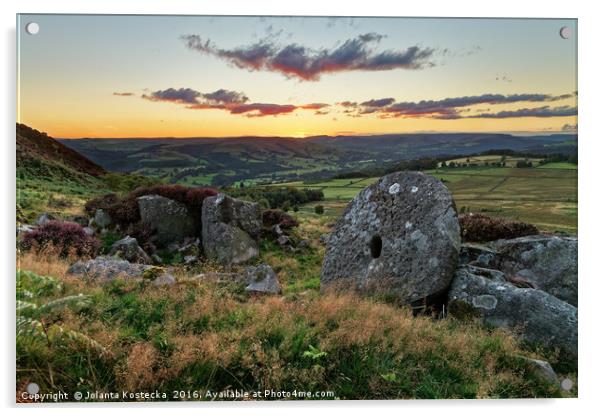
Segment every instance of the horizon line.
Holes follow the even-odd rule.
[[[271,135],[267,136],[251,135],[229,136],[140,136],[118,137],[91,137],[87,136],[75,137],[57,137],[49,135],[57,140],[158,140],[175,140],[198,139],[220,140],[227,139],[233,140],[246,138],[263,139],[305,140],[314,138],[361,137],[370,137],[399,135],[403,136],[412,135],[441,134],[461,134],[468,135],[493,134],[526,137],[540,135],[574,135],[578,136],[578,131],[482,131],[478,132],[470,131],[426,131],[404,132],[382,133],[357,133],[337,134],[333,135],[329,134],[322,134],[310,135],[301,137],[293,136]]]

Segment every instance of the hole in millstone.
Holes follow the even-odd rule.
[[[373,258],[379,258],[381,254],[382,248],[382,240],[380,236],[376,235],[377,236],[373,236],[370,242],[370,251]]]

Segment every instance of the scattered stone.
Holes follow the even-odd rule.
[[[158,265],[163,263],[163,259],[158,255],[155,253],[150,256],[153,263],[153,264]]]
[[[173,286],[176,282],[176,281],[173,275],[167,272],[165,272],[160,275],[153,280],[152,283],[155,286]]]
[[[509,283],[492,280],[471,273],[469,269],[463,267],[458,270],[451,286],[448,296],[450,313],[456,306],[463,305],[462,310],[470,309],[473,314],[487,324],[496,327],[512,328],[518,332],[521,338],[531,343],[538,344],[552,348],[559,348],[570,360],[577,360],[577,329],[578,319],[577,308],[541,290],[525,288],[517,288]]]
[[[69,267],[67,273],[103,282],[111,281],[118,277],[122,277],[126,279],[138,278],[142,278],[145,271],[153,267],[152,266],[135,263],[131,263],[128,261],[113,257],[104,256],[100,256],[86,261],[78,261]]]
[[[110,216],[105,210],[101,209],[97,209],[94,216],[94,222],[98,228],[103,229],[105,229],[111,225],[112,221],[111,217]]]
[[[376,183],[362,190],[347,207],[329,238],[321,275],[321,291],[332,287],[338,289],[352,288],[364,292],[382,292],[394,296],[402,303],[411,303],[442,292],[447,289],[454,275],[460,248],[460,229],[451,194],[439,179],[418,172],[398,172],[383,177]]]
[[[498,252],[498,268],[503,272],[520,280],[528,282],[533,286],[569,303],[574,306],[578,306],[578,240],[574,237],[565,237],[541,235],[536,235],[507,240],[500,240],[490,243],[491,247]]]
[[[540,360],[522,356],[518,357],[525,360],[528,366],[532,369],[536,376],[545,381],[553,385],[559,386],[560,382],[558,377],[556,373],[551,366],[547,361]]]
[[[84,226],[83,229],[84,233],[89,236],[94,236],[95,234],[95,230],[92,228],[88,226]]]
[[[259,204],[244,201],[232,198],[223,194],[219,195],[207,198],[203,201],[202,214],[202,242],[205,253],[208,258],[215,259],[222,264],[228,265],[241,263],[256,257],[260,254],[258,242],[262,227],[262,219]]]
[[[198,261],[198,257],[193,255],[187,255],[189,256],[184,256],[184,264],[188,265],[196,263]]]
[[[59,219],[55,216],[49,213],[44,213],[37,217],[36,224],[39,226],[41,226],[51,221],[57,220]]]
[[[173,242],[178,242],[195,234],[195,227],[193,219],[185,205],[179,202],[164,197],[159,195],[146,195],[138,198],[138,205],[140,213],[141,222],[150,227],[155,233],[154,238],[158,245],[162,246],[166,246]]]
[[[126,236],[126,237],[115,242],[111,247],[108,255],[117,256],[133,263],[151,264],[152,260],[144,250],[139,245],[136,238]]]
[[[278,245],[283,246],[289,245],[290,243],[290,239],[289,237],[285,235],[281,235],[277,240]]]
[[[16,227],[16,235],[18,236],[24,233],[27,233],[32,231],[36,228],[34,226],[26,224],[21,224]]]
[[[245,275],[245,279],[248,284],[244,291],[276,294],[280,294],[282,290],[281,286],[273,269],[268,264],[262,264],[258,266],[250,266],[246,268],[244,275]]]
[[[277,238],[284,235],[284,233],[280,225],[279,224],[275,224],[271,229],[272,234]]]

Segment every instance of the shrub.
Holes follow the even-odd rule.
[[[130,173],[129,174],[115,173],[108,173],[103,176],[104,181],[106,182],[108,187],[112,190],[120,192],[130,192],[138,188],[151,186],[160,183],[159,179]]]
[[[324,209],[323,205],[316,205],[314,209],[314,212],[319,215],[322,215],[324,213]]]
[[[531,235],[538,234],[538,230],[534,225],[522,222],[508,220],[500,218],[493,218],[483,214],[473,213],[459,215],[461,233],[463,240],[468,241],[480,242],[501,239],[508,239]]]
[[[86,202],[84,208],[87,214],[91,216],[95,214],[96,210],[101,209],[109,211],[112,206],[119,202],[119,198],[116,194],[112,193],[93,198]]]
[[[279,208],[284,209],[287,204],[290,210],[291,206],[304,204],[310,202],[319,201],[324,199],[323,191],[318,189],[285,187],[247,187],[245,188],[231,188],[227,190],[228,194],[234,197],[241,198],[248,198],[253,201],[259,201],[266,200],[270,208]]]
[[[87,235],[79,224],[69,222],[55,221],[51,221],[31,231],[24,234],[21,244],[22,248],[28,250],[33,249],[37,250],[49,248],[54,248],[60,257],[66,257],[70,255],[85,256],[93,256],[98,252],[100,245],[99,241],[93,236]]]
[[[273,226],[278,224],[281,228],[285,229],[289,229],[295,227],[299,225],[298,221],[289,214],[281,210],[277,209],[268,209],[262,211],[262,218],[263,226],[269,228]]]

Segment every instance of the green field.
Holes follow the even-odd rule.
[[[426,172],[440,178],[452,192],[457,207],[460,212],[483,212],[489,215],[533,223],[542,230],[577,234],[577,169],[562,169],[563,163],[546,164],[540,168],[509,168],[487,167],[457,168],[442,168]],[[365,187],[379,179],[377,177],[363,179],[338,179],[316,183],[289,182],[281,185],[320,189],[324,192],[325,198],[324,204],[327,214],[338,214],[355,195]],[[316,202],[301,208],[310,211]]]
[[[506,167],[516,167],[517,162],[522,161],[532,162],[535,167],[542,158],[528,158],[520,156],[512,156],[490,155],[480,155],[477,156],[458,158],[447,160],[446,162],[447,166],[451,163],[458,165],[468,164],[482,166],[498,163],[504,163]]]

